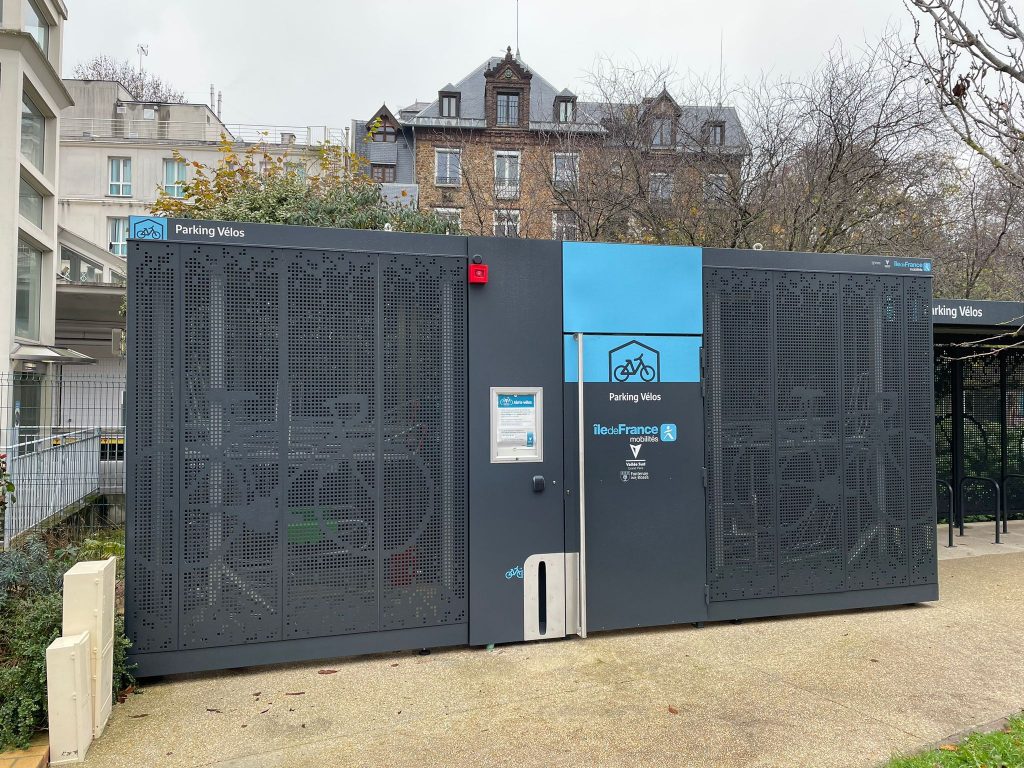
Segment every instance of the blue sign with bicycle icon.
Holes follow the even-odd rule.
[[[152,217],[132,216],[130,219],[130,239],[145,240],[166,240],[167,236],[167,219],[160,217]]]
[[[650,383],[661,381],[660,360],[660,352],[655,348],[636,340],[632,340],[612,349],[608,352],[609,381],[621,383],[634,382]]]

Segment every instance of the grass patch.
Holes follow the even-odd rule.
[[[990,768],[1017,768],[1024,765],[1024,713],[1010,718],[1005,728],[1000,731],[972,734],[959,744],[944,745],[940,748],[917,755],[893,758],[885,768],[976,768],[983,766]]]

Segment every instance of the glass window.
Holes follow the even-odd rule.
[[[570,211],[558,211],[553,213],[553,239],[565,241],[574,241],[578,239],[578,219],[575,213]]]
[[[519,93],[497,93],[497,125],[519,125]]]
[[[83,283],[102,283],[103,269],[102,265],[91,261],[83,257],[79,257],[78,282]]]
[[[132,195],[131,158],[109,158],[109,195],[114,196],[126,197]]]
[[[19,211],[22,217],[23,217],[38,227],[42,228],[43,202],[42,195],[38,192],[27,182],[21,178],[19,192]]]
[[[396,169],[395,165],[387,164],[371,164],[371,178],[378,183],[391,183],[395,182],[396,176]]]
[[[449,227],[447,231],[449,234],[458,233],[461,229],[461,209],[453,208],[435,208],[434,211],[438,217],[448,223]]]
[[[443,95],[440,100],[441,114],[442,117],[458,117],[459,108],[459,100],[457,95]]]
[[[45,117],[27,94],[23,94],[22,105],[21,132],[21,153],[23,157],[34,165],[39,171],[44,171]]]
[[[186,165],[183,160],[171,159],[163,159],[163,188],[165,193],[170,196],[176,198],[181,198],[184,196],[183,185],[186,179]]]
[[[576,189],[578,180],[578,153],[554,153],[553,168],[553,179],[556,189],[564,190],[567,189]]]
[[[575,105],[571,100],[562,99],[558,101],[558,121],[565,123],[574,121]]]
[[[725,124],[722,122],[712,122],[705,125],[705,132],[706,140],[710,145],[719,146],[724,145],[725,141]]]
[[[709,174],[706,179],[705,184],[705,198],[710,201],[723,201],[728,198],[729,186],[729,178],[728,174]]]
[[[649,190],[650,198],[655,201],[664,201],[671,200],[673,191],[672,178],[668,173],[651,173],[649,177]]]
[[[494,236],[499,237],[519,237],[520,211],[516,210],[499,210],[494,212]]]
[[[382,117],[380,125],[374,133],[371,139],[375,142],[394,142],[398,139],[396,129],[386,117]]]
[[[435,184],[441,186],[457,186],[461,184],[461,151],[456,149],[435,149]]]
[[[108,233],[109,239],[108,250],[112,253],[124,257],[127,255],[128,218],[120,217],[108,218]]]
[[[653,123],[652,144],[655,146],[672,146],[672,126],[673,121],[669,118],[656,118]]]
[[[120,286],[126,286],[127,280],[125,275],[112,269],[110,272],[110,281],[113,285]]]
[[[18,246],[17,279],[15,317],[15,335],[27,339],[37,339],[39,335],[39,310],[41,283],[42,252],[19,239]]]
[[[504,152],[500,151],[495,153],[495,196],[501,198],[508,198],[517,197],[519,193],[520,175],[520,152]]]
[[[30,34],[36,41],[43,53],[48,55],[49,32],[49,25],[36,4],[35,0],[24,0],[23,5],[24,27],[24,31]]]

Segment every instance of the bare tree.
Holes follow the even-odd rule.
[[[917,62],[924,70],[945,121],[970,148],[985,158],[1017,187],[1024,187],[1024,151],[1021,146],[1024,130],[1024,33],[1016,12],[1006,0],[905,0],[907,7],[914,15]],[[922,19],[929,21],[930,30],[922,27]]]
[[[120,60],[110,56],[100,55],[76,65],[73,72],[73,77],[90,80],[110,80],[120,82],[136,101],[142,101],[166,103],[185,103],[184,94],[159,77],[151,73],[138,69],[127,60]]]

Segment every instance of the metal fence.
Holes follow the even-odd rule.
[[[3,543],[5,550],[12,541],[34,529],[49,526],[73,516],[81,516],[84,524],[94,528],[122,524],[124,517],[124,375],[15,373],[0,375],[0,451],[7,454],[8,468],[15,490],[3,516]]]

